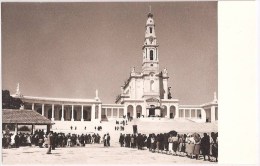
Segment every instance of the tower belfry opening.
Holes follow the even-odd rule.
[[[146,26],[144,44],[142,49],[143,51],[143,55],[142,72],[149,74],[150,72],[159,73],[159,64],[158,53],[158,49],[159,45],[157,43],[157,38],[155,32],[155,25],[153,17],[153,15],[151,12],[151,6],[149,6],[150,11],[147,16]]]

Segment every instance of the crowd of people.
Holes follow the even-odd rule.
[[[19,133],[15,135],[16,134],[9,133],[3,134],[2,139],[2,146],[3,148],[7,148],[16,147],[17,148],[21,146],[29,146],[33,145],[41,147],[40,148],[48,146],[48,142],[47,138],[49,133],[47,133],[42,130],[36,130],[34,134],[24,133]],[[53,142],[53,147],[64,147],[81,146],[85,146],[85,144],[101,143],[102,141],[101,137],[98,133],[88,134],[80,134],[82,135],[73,134],[67,133],[69,134],[62,133],[58,133],[54,132],[53,134],[52,132]]]
[[[125,120],[118,121],[120,120],[116,120],[115,132],[116,131],[120,131],[118,130],[123,131],[124,131],[125,125],[128,125],[127,121],[128,123],[128,121],[124,119]]]
[[[111,137],[110,137],[109,133],[105,134],[104,133],[103,139],[104,147],[110,147],[110,141]]]
[[[200,156],[203,156],[204,160],[213,161],[218,162],[218,133],[213,132],[209,135],[206,133],[204,133],[202,139],[200,134],[196,133],[192,134],[178,134],[175,132],[171,133],[157,134],[149,134],[149,136],[140,133],[138,134],[120,134],[119,141],[121,147],[136,148],[140,150],[147,149],[152,152],[164,153],[170,155],[179,156],[183,157],[186,156],[192,159],[200,159]]]
[[[206,160],[218,162],[218,133],[213,132],[210,134],[204,133],[201,135],[197,133],[189,134],[178,134],[174,130],[174,132],[155,134],[150,134],[148,135],[139,133],[131,134],[120,134],[119,141],[121,147],[136,148],[139,150],[147,149],[151,152],[165,153],[165,154],[184,157],[188,157],[192,159],[200,159],[203,155],[203,159]],[[37,146],[41,148],[48,148],[47,154],[50,154],[51,149],[55,149],[55,147],[64,147],[85,146],[86,144],[103,143],[105,147],[109,147],[111,138],[109,133],[104,134],[102,138],[98,133],[90,133],[78,135],[69,133],[67,134],[59,132],[60,133],[53,132],[47,133],[42,130],[36,130],[34,134],[24,133],[14,134],[10,133],[6,133],[2,135],[2,148],[11,148],[13,147],[18,148],[21,146]],[[115,123],[120,124],[119,121]]]

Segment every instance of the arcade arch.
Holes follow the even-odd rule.
[[[163,117],[163,118],[167,117],[167,107],[164,105],[163,104],[161,111],[161,117]]]
[[[171,107],[170,105],[170,118],[173,119],[175,117],[176,113],[176,108],[173,104]]]
[[[127,117],[133,117],[133,106],[132,105],[128,105],[127,110]]]
[[[139,118],[142,116],[142,107],[139,105],[137,105],[136,108],[136,117]]]

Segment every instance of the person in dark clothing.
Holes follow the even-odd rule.
[[[41,149],[44,142],[44,139],[43,132],[39,132],[39,146]]]
[[[163,154],[164,146],[164,137],[162,133],[160,134],[159,135],[159,139],[158,139],[160,143],[159,144],[159,149]]]
[[[14,140],[15,138],[15,147],[18,148],[19,148],[19,144],[20,140],[19,142],[19,137],[16,133]]]
[[[6,145],[7,139],[5,135],[3,135],[2,142],[2,147],[5,148],[6,148]]]
[[[107,145],[109,148],[110,144],[110,136],[108,132],[107,137]]]
[[[133,147],[136,148],[137,142],[137,137],[135,133],[134,136],[134,143]]]
[[[142,136],[142,151],[146,145],[147,137],[144,133]]]
[[[163,135],[164,142],[163,140],[164,144],[164,148],[167,154],[168,151],[169,145],[168,139],[169,137],[170,136],[166,133],[164,133],[164,137]]]
[[[55,150],[57,138],[56,133],[52,134],[52,143],[51,141],[52,145],[51,143],[52,150]]]
[[[108,146],[107,145],[107,135],[105,134],[103,138],[104,147]]]
[[[126,138],[126,143],[128,148],[130,148],[130,144],[131,140],[130,134],[128,134]]]
[[[138,150],[143,149],[141,148],[142,144],[142,135],[139,133],[136,139]]]
[[[200,146],[202,154],[204,158],[205,161],[206,159],[205,157],[207,154],[209,162],[210,160],[209,152],[210,150],[210,141],[209,136],[205,133],[204,132],[204,136],[201,140],[201,145]]]
[[[212,140],[213,138],[212,147],[212,157],[214,157],[216,162],[218,162],[218,140],[217,142],[218,133],[215,134],[214,132],[212,135],[211,133]]]
[[[121,147],[123,147],[124,143],[124,136],[121,132],[120,136],[119,141]]]
[[[147,147],[149,150],[150,152],[151,150],[151,134],[149,134],[149,137],[147,139]]]

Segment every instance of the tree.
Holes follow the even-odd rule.
[[[21,99],[19,98],[12,98],[14,97],[10,96],[10,94],[9,90],[2,90],[2,109],[19,109],[23,103]]]

